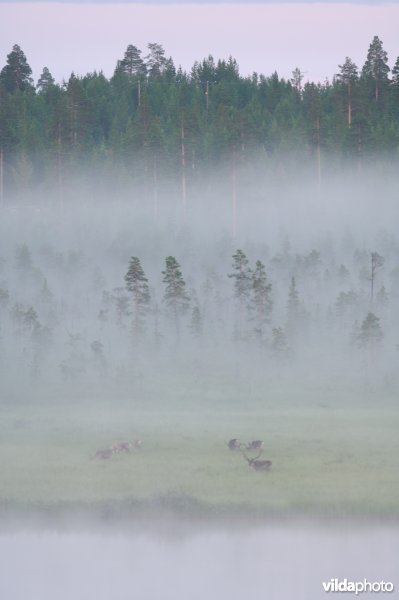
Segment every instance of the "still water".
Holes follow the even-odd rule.
[[[357,598],[353,593],[326,593],[321,584],[335,578],[342,580],[379,582],[383,580],[396,584],[397,589],[390,593],[361,593],[358,598],[399,598],[399,530],[396,524],[390,526],[315,524],[239,526],[183,526],[168,523],[156,528],[129,528],[43,530],[31,528],[27,530],[3,530],[0,534],[0,600],[241,600],[248,598],[259,600],[316,600],[332,598]]]

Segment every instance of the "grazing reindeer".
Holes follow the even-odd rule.
[[[241,444],[238,439],[235,438],[230,440],[227,443],[227,445],[230,450],[233,451],[239,450],[241,448]]]
[[[264,446],[264,442],[261,440],[253,440],[247,444],[246,449],[250,451],[259,451],[263,450]]]
[[[134,449],[139,450],[142,446],[142,441],[141,439],[137,439],[133,441],[131,441],[119,442],[112,445],[111,448],[112,452],[117,453],[123,453],[121,452],[129,453]]]
[[[120,453],[124,452],[126,453],[130,453],[132,445],[131,442],[120,442],[113,444],[110,448],[113,453]]]
[[[256,471],[269,471],[272,465],[272,461],[268,460],[258,460],[261,455],[262,451],[262,449],[257,456],[253,458],[248,458],[244,451],[241,450],[242,453],[245,459],[248,463],[249,467]]]
[[[99,450],[90,458],[95,459],[102,459],[100,460],[110,459],[113,453],[113,451],[110,447],[106,449]]]

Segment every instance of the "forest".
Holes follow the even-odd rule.
[[[0,72],[0,355],[1,511],[99,511],[100,515],[168,510],[200,514],[243,514],[398,515],[397,438],[399,248],[397,225],[399,122],[399,58],[390,66],[380,38],[373,37],[362,67],[345,57],[332,82],[309,83],[298,66],[288,82],[276,74],[241,77],[236,61],[207,58],[183,73],[157,42],[148,44],[147,54],[130,44],[109,79],[100,71],[57,83],[46,67],[35,85],[25,52],[15,44]],[[227,441],[264,441],[269,473],[253,473],[241,452],[230,451]],[[114,454],[109,449],[135,441],[142,441],[136,451]]]
[[[211,57],[194,64],[190,74],[177,69],[160,44],[150,43],[145,58],[137,47],[129,45],[109,81],[102,73],[92,73],[57,84],[46,67],[35,87],[30,66],[21,48],[15,44],[0,75],[0,173],[3,214],[0,262],[0,343],[4,380],[40,380],[89,381],[107,373],[118,382],[126,372],[137,378],[161,356],[193,357],[191,365],[220,363],[230,364],[260,364],[271,372],[278,365],[317,365],[321,370],[373,373],[380,363],[389,381],[397,363],[398,323],[394,308],[399,286],[399,246],[390,228],[395,211],[397,188],[394,173],[399,145],[399,57],[391,70],[381,40],[375,35],[361,70],[347,56],[331,84],[302,83],[304,76],[297,67],[290,82],[273,75],[243,78],[234,59],[216,61]]]
[[[177,68],[160,43],[149,43],[145,54],[132,44],[128,46],[123,57],[117,60],[114,73],[108,80],[101,71],[77,77],[73,72],[67,80],[57,83],[46,66],[35,85],[27,57],[18,45],[14,45],[0,73],[0,193],[2,201],[47,204],[51,190],[52,202],[70,200],[76,187],[84,183],[88,194],[97,199],[131,186],[153,196],[161,193],[180,194],[185,205],[191,189],[213,169],[223,181],[238,178],[256,161],[277,180],[296,179],[305,166],[319,182],[333,164],[349,171],[381,160],[396,162],[399,148],[399,57],[390,65],[381,40],[376,35],[371,42],[363,66],[357,66],[348,56],[343,59],[333,80],[321,83],[305,82],[305,75],[298,66],[294,69],[290,81],[279,77],[277,72],[267,75],[255,73],[249,77],[241,77],[236,59],[217,60],[210,56],[194,64],[190,72]]]

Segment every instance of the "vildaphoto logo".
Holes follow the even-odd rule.
[[[366,579],[359,581],[351,581],[347,579],[339,580],[336,578],[326,582],[321,582],[325,592],[353,593],[357,595],[364,592],[385,593],[390,593],[394,591],[394,583],[382,581],[376,582],[371,582]]]

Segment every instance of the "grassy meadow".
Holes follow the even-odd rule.
[[[26,397],[4,399],[0,408],[0,511],[69,510],[81,509],[92,511],[106,507],[110,511],[183,510],[203,513],[259,515],[263,514],[352,515],[399,516],[399,412],[394,395],[365,389],[362,393],[336,386],[310,386],[301,388],[294,384],[278,384],[264,381],[253,384],[250,395],[225,381],[199,387],[188,377],[179,381],[152,382],[119,397],[106,391],[96,401],[84,391],[33,401]],[[273,461],[271,472],[253,472],[239,452],[230,452],[225,443],[234,436],[245,442],[255,439],[265,440],[263,457]],[[93,460],[94,452],[115,442],[141,438],[143,447],[128,454],[115,454],[108,460]]]

